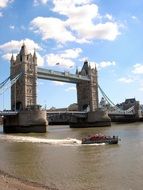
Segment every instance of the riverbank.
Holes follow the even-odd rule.
[[[30,181],[20,179],[12,176],[2,171],[0,171],[0,189],[3,190],[59,190],[56,188],[54,188],[42,185],[35,182],[28,182]]]

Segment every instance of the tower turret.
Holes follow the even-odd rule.
[[[11,66],[11,73],[12,77],[13,77],[21,73],[22,73],[22,75],[18,80],[16,83],[15,88],[12,85],[11,92],[11,109],[15,108],[19,110],[20,109],[25,109],[30,106],[36,105],[36,99],[37,95],[36,91],[37,81],[37,61],[36,52],[32,57],[32,54],[28,52],[26,47],[25,44],[23,44],[19,53],[16,57],[16,58],[15,62],[13,56],[11,58],[11,64],[14,60],[14,64],[12,65]]]
[[[83,66],[80,72],[78,73],[84,76],[86,76],[91,80],[89,81],[79,81],[77,84],[77,91],[78,107],[80,111],[85,110],[88,108],[90,108],[90,111],[95,111],[98,107],[98,87],[97,74],[97,70],[93,68],[93,70],[91,67],[88,62],[89,61],[85,61]]]
[[[34,48],[33,60],[33,61],[37,66],[37,57],[35,49]]]
[[[13,64],[15,60],[14,59],[13,52],[10,60],[11,64]]]
[[[25,44],[23,42],[23,44],[20,51],[20,55],[28,55],[28,51]]]

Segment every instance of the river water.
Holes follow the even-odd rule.
[[[24,179],[37,182],[46,185],[57,188],[60,190],[143,190],[143,123],[119,124],[114,124],[110,127],[96,128],[72,129],[67,126],[48,126],[46,134],[12,134],[8,135],[2,133],[2,127],[0,127],[0,169],[5,171],[10,174]],[[99,145],[81,145],[81,138],[94,133],[101,133],[107,135],[118,135],[121,139],[118,145],[107,145],[103,144]]]

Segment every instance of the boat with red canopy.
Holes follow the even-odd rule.
[[[102,143],[109,144],[118,144],[118,141],[121,140],[117,137],[119,136],[111,136],[113,137],[109,136],[108,136],[100,134],[96,134],[94,135],[88,136],[84,138],[82,138],[82,144],[93,144],[97,143],[98,144]]]

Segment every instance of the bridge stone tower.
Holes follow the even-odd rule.
[[[13,115],[9,115],[4,118],[4,122],[3,129],[5,133],[17,133],[38,132],[43,133],[41,132],[46,132],[46,128],[48,124],[47,115],[46,110],[43,110],[39,108],[42,106],[36,105],[36,90],[37,84],[36,86],[37,76],[37,60],[36,53],[32,54],[27,51],[25,44],[23,44],[19,53],[17,55],[15,60],[13,54],[10,61],[11,63],[10,71],[11,73],[11,80],[15,78],[17,75],[21,74],[16,83],[12,85],[11,90],[11,109],[18,111]]]
[[[101,110],[98,106],[98,87],[97,72],[96,67],[92,69],[88,62],[86,60],[80,72],[76,71],[76,74],[80,76],[80,75],[85,76],[89,78],[89,80],[85,81],[87,80],[81,81],[83,80],[78,81],[77,86],[77,96],[78,110],[81,111],[87,111],[86,116],[85,118],[80,117],[76,116],[73,116],[70,123],[70,127],[72,128],[76,128],[81,127],[81,128],[86,127],[92,127],[109,126],[111,125],[111,121],[109,117],[105,111]]]
[[[20,77],[17,81],[11,88],[11,108],[12,110],[16,109],[19,110],[23,110],[29,106],[36,105],[36,90],[37,72],[37,59],[35,51],[33,55],[31,53],[29,54],[25,45],[26,44],[23,44],[19,53],[16,57],[16,59],[15,61],[13,54],[10,61],[11,62],[11,66],[10,70],[11,74],[11,79],[13,78],[20,73],[22,73],[21,77]]]
[[[95,68],[91,68],[91,67],[87,61],[85,61],[83,66],[80,72],[76,71],[78,72],[75,74],[79,74],[83,76],[88,76],[90,80],[91,81],[81,81],[77,83],[77,95],[78,107],[79,111],[83,111],[84,110],[89,109],[89,111],[93,111],[97,110],[98,106],[98,85],[97,74],[96,65]]]

